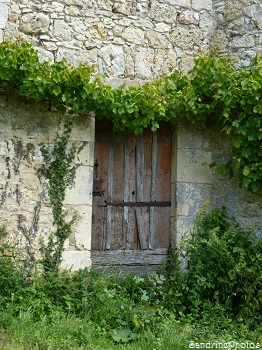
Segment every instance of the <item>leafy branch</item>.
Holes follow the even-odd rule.
[[[43,243],[41,248],[43,255],[43,265],[45,274],[47,274],[51,271],[57,271],[62,258],[62,252],[63,254],[65,240],[69,237],[72,232],[72,226],[75,219],[74,215],[72,220],[68,221],[66,217],[66,212],[63,206],[64,200],[65,200],[66,190],[70,183],[71,177],[71,166],[75,157],[76,149],[74,145],[68,150],[68,142],[71,131],[71,124],[68,122],[65,126],[63,134],[58,140],[51,151],[46,147],[42,146],[41,151],[47,167],[46,174],[48,181],[48,192],[52,208],[53,220],[56,230],[54,235],[50,235],[46,247]]]
[[[0,43],[0,85],[5,86],[10,89],[17,89],[25,99],[39,101],[47,98],[62,115],[66,111],[72,114],[84,111],[94,111],[97,118],[101,119],[105,118],[111,120],[116,131],[141,133],[145,127],[149,127],[154,131],[159,127],[158,122],[163,121],[169,121],[177,117],[183,118],[193,123],[202,122],[208,127],[222,131],[227,135],[232,145],[232,161],[227,164],[231,171],[238,179],[240,185],[253,192],[261,191],[262,187],[262,117],[262,57],[255,57],[252,66],[238,70],[228,63],[226,57],[216,58],[213,53],[196,58],[194,67],[185,75],[178,71],[139,86],[129,86],[123,85],[117,88],[113,88],[104,82],[101,76],[95,74],[94,67],[83,63],[76,67],[71,66],[64,60],[52,64],[48,61],[40,62],[36,50],[27,42],[17,40]]]

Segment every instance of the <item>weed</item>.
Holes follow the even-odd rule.
[[[11,348],[15,350],[30,349],[34,350],[43,349],[85,349],[90,347],[94,349],[147,349],[149,340],[153,349],[187,349],[190,341],[210,341],[218,338],[226,342],[234,339],[262,343],[261,334],[261,255],[262,249],[261,240],[255,237],[252,231],[244,231],[225,215],[225,208],[216,209],[209,212],[206,208],[202,208],[195,220],[195,228],[191,236],[185,238],[181,250],[170,250],[165,269],[150,275],[137,276],[134,272],[122,277],[112,273],[85,269],[74,272],[66,271],[33,276],[26,278],[22,266],[12,258],[0,257],[0,331],[4,336],[6,347],[0,347],[7,350]],[[181,258],[185,258],[187,265],[185,270],[181,270]]]

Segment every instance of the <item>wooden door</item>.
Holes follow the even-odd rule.
[[[121,133],[113,133],[111,124],[106,121],[96,121],[94,177],[93,192],[92,243],[92,251],[91,256],[93,264],[114,264],[136,266],[145,265],[158,265],[165,256],[170,242],[170,181],[171,153],[171,128],[169,124],[162,123],[157,133],[153,133],[149,130],[144,130],[143,134],[137,136],[133,135],[126,136]]]

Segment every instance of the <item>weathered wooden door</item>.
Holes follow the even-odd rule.
[[[156,134],[147,129],[140,135],[124,135],[120,133],[113,133],[111,123],[104,121],[97,121],[96,125],[93,197],[92,238],[92,251],[91,256],[93,263],[101,265],[108,264],[116,264],[136,266],[143,265],[156,265],[165,257],[167,249],[170,243],[170,181],[171,153],[171,128],[169,124],[162,124]]]

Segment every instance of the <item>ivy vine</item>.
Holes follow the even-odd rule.
[[[48,180],[48,191],[50,202],[52,207],[53,223],[56,229],[53,235],[49,235],[47,244],[42,243],[41,251],[43,255],[43,265],[45,276],[50,272],[57,272],[58,268],[61,263],[65,240],[72,234],[72,226],[75,220],[75,214],[70,221],[67,218],[67,213],[63,205],[65,198],[67,188],[70,184],[71,176],[71,167],[75,158],[76,149],[75,144],[68,149],[68,141],[70,137],[72,123],[70,120],[65,123],[63,134],[56,142],[53,148],[51,149],[44,145],[40,148],[46,165],[46,176]]]
[[[231,65],[225,57],[217,58],[213,53],[196,58],[194,67],[186,74],[176,71],[140,86],[129,86],[123,85],[117,88],[112,88],[100,75],[96,74],[93,66],[83,63],[76,67],[71,66],[64,60],[58,62],[40,61],[36,50],[28,43],[20,40],[4,42],[0,44],[0,85],[5,86],[10,89],[17,89],[26,99],[38,101],[48,99],[60,114],[67,112],[73,114],[82,111],[94,111],[98,119],[106,118],[113,122],[115,130],[130,133],[140,134],[144,128],[149,127],[154,131],[158,128],[159,121],[168,121],[177,117],[183,118],[193,123],[202,122],[208,127],[214,128],[226,133],[232,145],[232,161],[227,164],[231,172],[238,178],[240,185],[253,192],[259,192],[262,188],[262,124],[261,120],[262,108],[262,57],[256,57],[252,65],[238,70]]]

